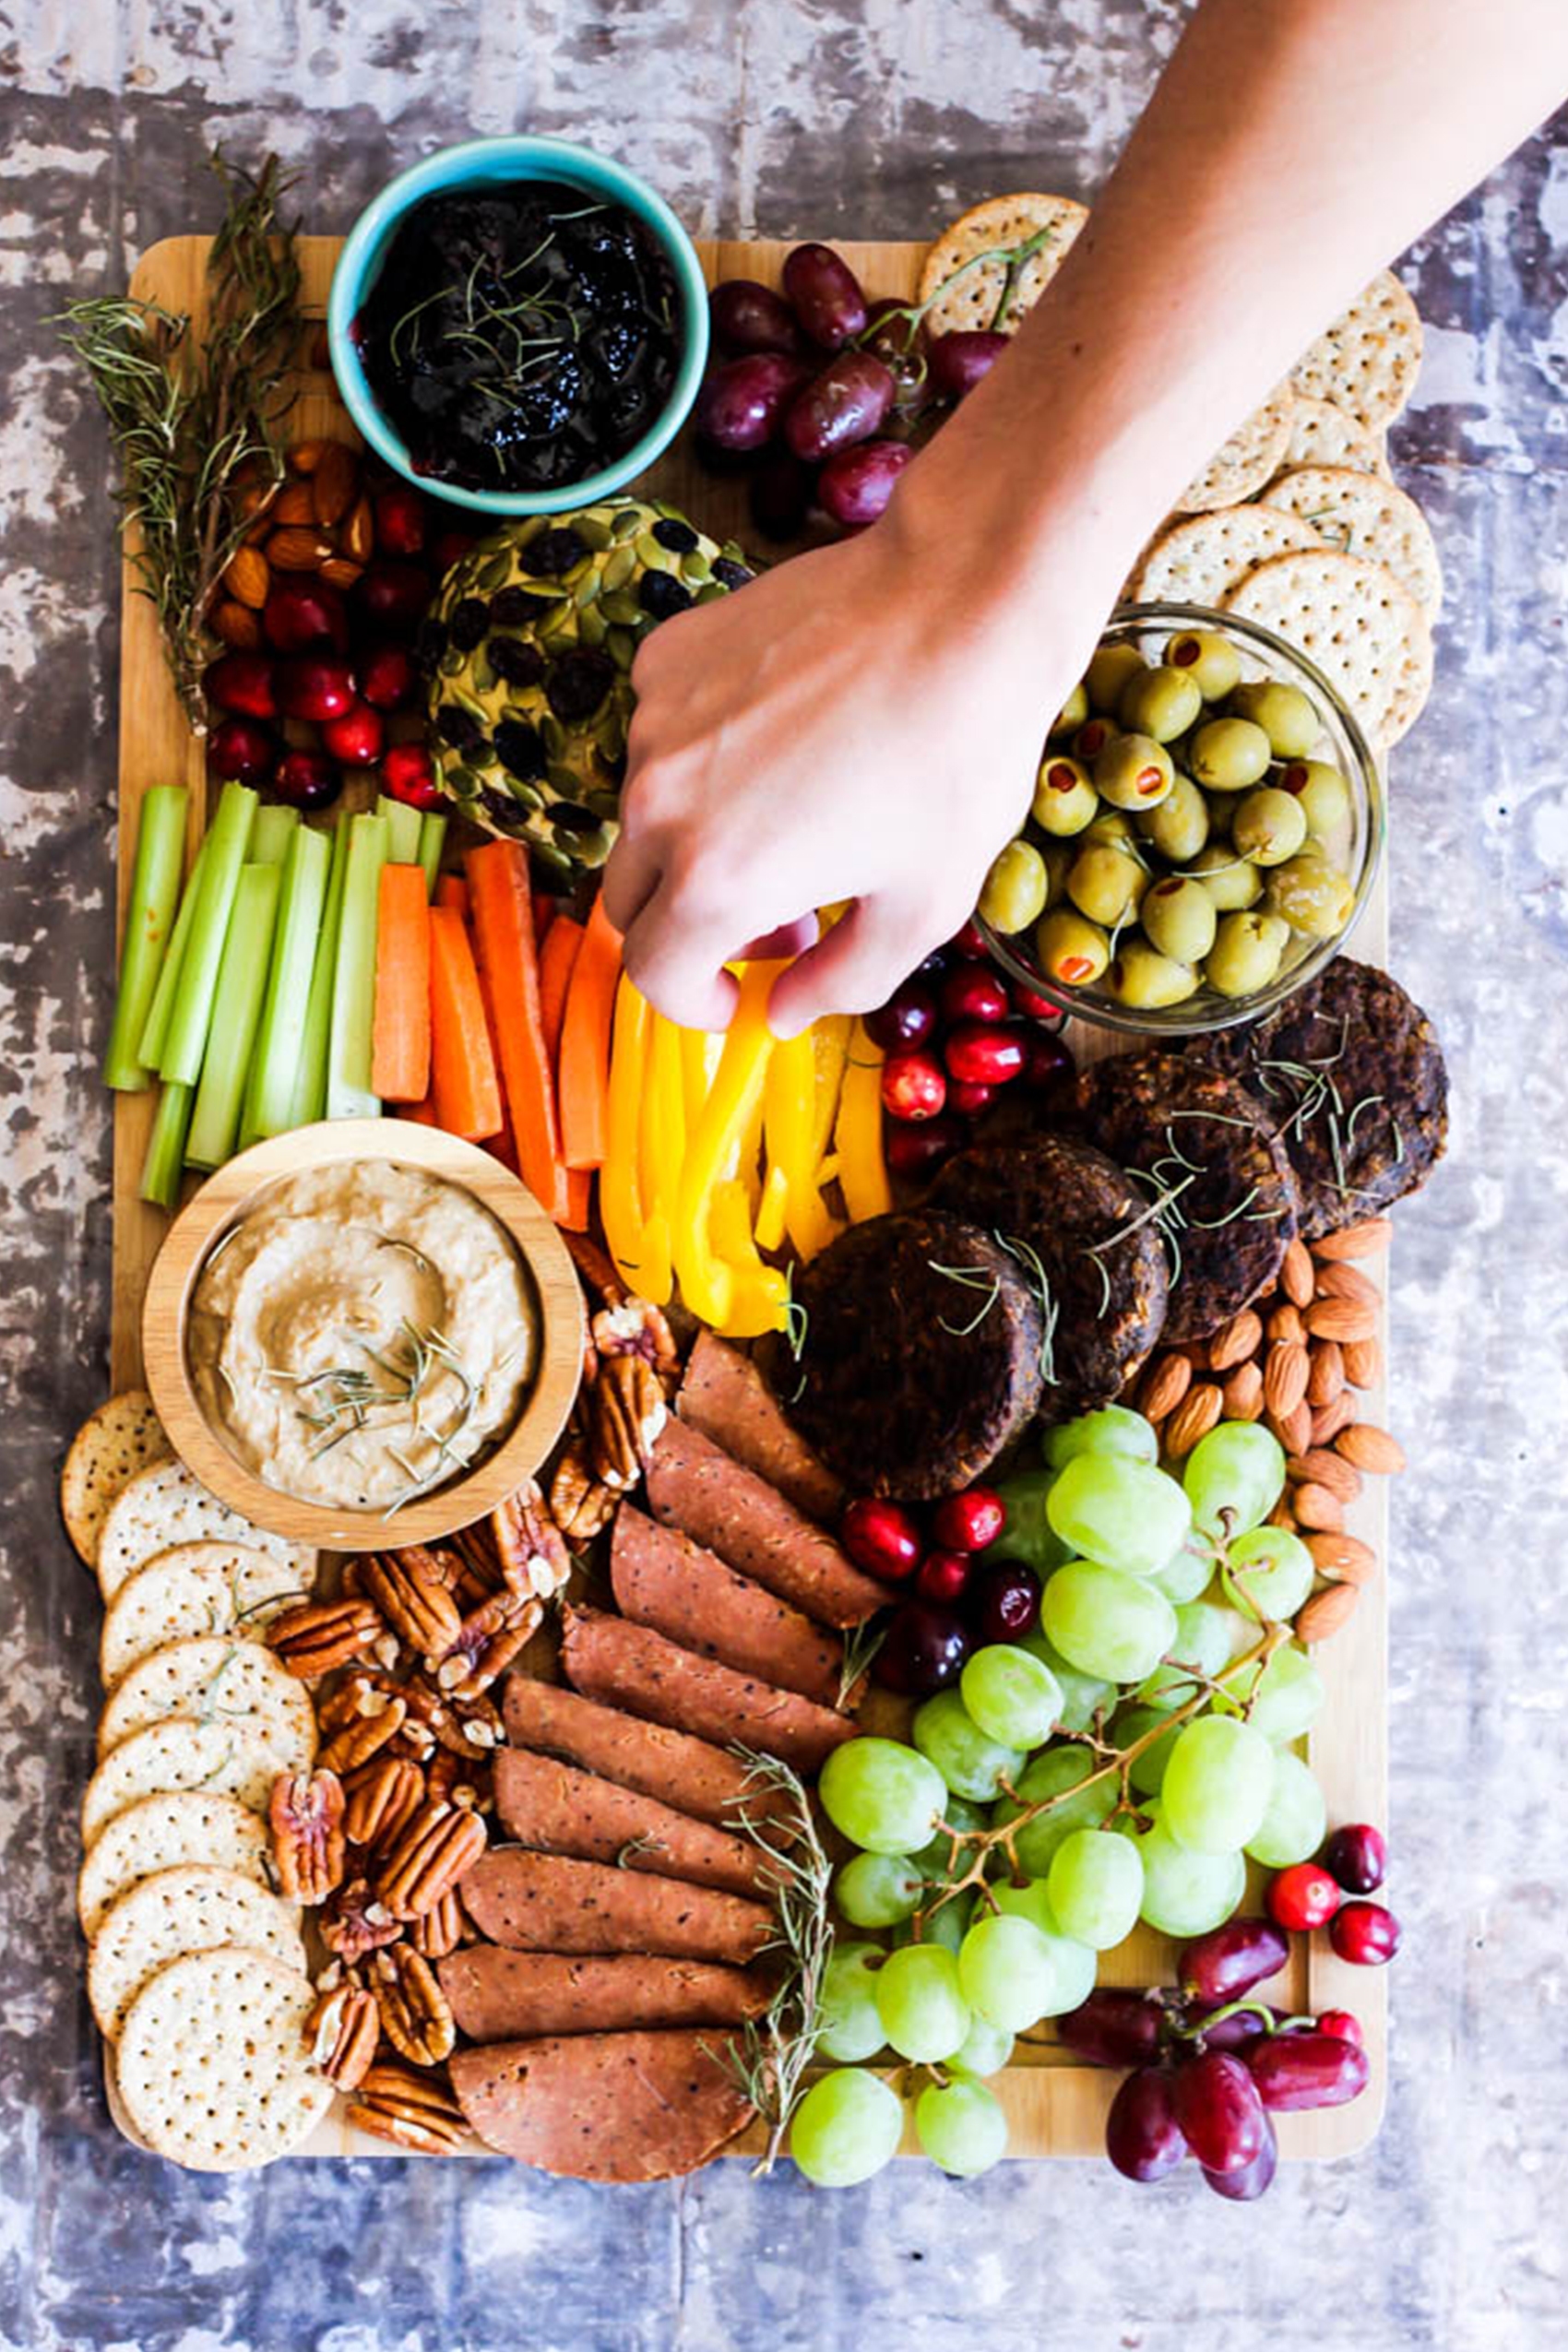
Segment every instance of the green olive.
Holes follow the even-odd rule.
[[[1097,980],[1103,973],[1109,961],[1109,943],[1104,931],[1070,908],[1061,907],[1045,913],[1036,930],[1035,940],[1037,956],[1043,970],[1059,984],[1078,987]]]
[[[1210,631],[1183,631],[1172,636],[1165,647],[1164,662],[1182,671],[1195,679],[1204,701],[1214,703],[1230,693],[1240,678],[1241,659],[1232,643],[1220,633]]]
[[[1339,768],[1324,761],[1306,760],[1288,762],[1278,779],[1280,786],[1298,799],[1305,815],[1308,834],[1324,844],[1333,859],[1342,863],[1348,861],[1353,834],[1354,807],[1350,786]]]
[[[1047,892],[1045,906],[1049,909],[1058,904],[1065,896],[1066,877],[1077,852],[1077,844],[1075,840],[1048,838],[1039,845],[1047,877]]]
[[[1153,885],[1145,896],[1138,912],[1143,930],[1156,949],[1178,962],[1194,966],[1207,955],[1216,936],[1217,914],[1213,902],[1200,882],[1173,874]]]
[[[1275,680],[1238,684],[1230,695],[1230,707],[1236,716],[1262,727],[1277,759],[1306,758],[1323,732],[1322,722],[1310,698],[1301,689]]]
[[[1194,731],[1190,746],[1190,766],[1197,782],[1211,789],[1229,791],[1243,790],[1258,782],[1266,772],[1272,756],[1268,734],[1259,725],[1241,718],[1224,718],[1207,721]]]
[[[1346,875],[1317,852],[1307,851],[1272,869],[1267,879],[1268,906],[1292,927],[1312,938],[1324,940],[1336,937],[1348,922],[1354,902],[1354,886]]]
[[[1241,858],[1228,843],[1211,842],[1189,863],[1188,873],[1202,885],[1218,912],[1227,912],[1251,908],[1262,895],[1264,882],[1258,870],[1248,861]]]
[[[1190,966],[1161,953],[1144,940],[1134,937],[1123,942],[1107,975],[1107,991],[1117,1003],[1130,1009],[1147,1009],[1174,1005],[1194,994],[1198,984],[1196,973]]]
[[[1091,767],[1101,751],[1115,738],[1120,731],[1111,718],[1097,714],[1088,719],[1076,731],[1071,740],[1072,752],[1076,758]]]
[[[1138,831],[1165,859],[1182,864],[1196,855],[1209,837],[1211,820],[1203,791],[1186,776],[1177,771],[1170,793],[1163,802],[1139,814],[1136,821]]]
[[[1277,917],[1263,911],[1233,911],[1223,915],[1203,968],[1206,983],[1218,993],[1231,999],[1244,998],[1268,986],[1278,971],[1289,932]]]
[[[1151,737],[1135,733],[1121,734],[1104,745],[1093,763],[1094,782],[1101,797],[1114,809],[1134,811],[1155,806],[1170,793],[1174,778],[1173,762],[1163,745]]]
[[[1097,923],[1111,928],[1125,919],[1134,904],[1142,871],[1131,856],[1119,848],[1098,842],[1082,848],[1067,877],[1067,895],[1078,910]]]
[[[1124,642],[1101,646],[1090,660],[1084,683],[1090,707],[1099,712],[1111,713],[1116,710],[1123,687],[1133,675],[1146,667],[1143,658],[1134,647]]]
[[[1298,853],[1307,837],[1307,820],[1299,800],[1279,787],[1263,787],[1246,794],[1237,806],[1231,830],[1233,847],[1259,865],[1272,868]]]
[[[1126,682],[1117,707],[1117,716],[1123,728],[1167,744],[1183,733],[1200,715],[1203,698],[1196,681],[1186,671],[1170,665],[1162,665],[1140,671]]]
[[[1050,754],[1040,763],[1031,806],[1033,820],[1046,834],[1064,838],[1080,832],[1094,819],[1100,802],[1083,764],[1068,756]]]
[[[1038,920],[1047,904],[1048,884],[1045,863],[1039,850],[1023,839],[1016,839],[1006,845],[992,862],[979,897],[979,912],[1000,932],[1009,935],[1024,931]]]
[[[1085,684],[1080,681],[1071,691],[1050,731],[1051,737],[1071,733],[1082,725],[1088,716],[1088,700]]]

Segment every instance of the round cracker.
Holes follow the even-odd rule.
[[[291,1767],[260,1718],[175,1716],[156,1721],[118,1743],[92,1773],[82,1802],[81,1831],[84,1848],[91,1848],[109,1822],[142,1799],[187,1790],[235,1798],[247,1811],[265,1812],[276,1777]]]
[[[1401,737],[1418,715],[1431,684],[1433,645],[1425,617],[1411,593],[1383,565],[1327,548],[1275,557],[1254,568],[1224,600],[1225,609],[1273,629],[1311,659],[1353,710],[1374,745],[1385,746]]]
[[[109,1603],[101,1637],[100,1669],[105,1687],[112,1688],[130,1668],[155,1650],[175,1641],[200,1634],[231,1633],[250,1640],[262,1639],[270,1621],[283,1608],[308,1598],[312,1587],[300,1584],[294,1566],[255,1545],[207,1541],[174,1546],[132,1574]]]
[[[309,1693],[264,1645],[221,1634],[195,1636],[165,1645],[132,1667],[107,1698],[99,1724],[99,1754],[101,1759],[122,1740],[164,1716],[194,1716],[199,1719],[254,1721],[293,1769],[309,1769],[317,1747],[316,1716]]]
[[[107,1603],[129,1575],[161,1552],[185,1542],[210,1540],[248,1543],[269,1551],[299,1570],[302,1583],[314,1581],[315,1556],[311,1548],[293,1544],[255,1526],[208,1492],[183,1463],[173,1460],[150,1466],[133,1478],[121,1491],[106,1517],[100,1538],[97,1563],[101,1591]]]
[[[1331,400],[1309,398],[1297,393],[1293,400],[1289,438],[1281,463],[1282,470],[1314,466],[1341,467],[1387,480],[1391,478],[1386,454],[1379,435],[1368,431]]]
[[[1360,471],[1324,464],[1284,472],[1262,494],[1263,503],[1301,517],[1313,528],[1324,543],[1384,564],[1414,596],[1430,623],[1441,608],[1443,584],[1441,563],[1429,524],[1417,503],[1398,487]]]
[[[167,1964],[188,1954],[241,1945],[303,1971],[307,1964],[297,1914],[269,1891],[238,1871],[208,1865],[190,1863],[155,1873],[124,1893],[107,1910],[90,1944],[88,1975],[89,2000],[101,2030],[111,2041],[118,2038],[126,2010],[144,1982]]]
[[[1296,517],[1253,504],[1189,517],[1165,530],[1146,552],[1130,585],[1135,600],[1177,602],[1217,608],[1253,566],[1272,557],[1321,545],[1314,529]]]
[[[145,1798],[113,1817],[85,1858],[77,1881],[78,1914],[87,1937],[95,1936],[111,1905],[133,1886],[160,1871],[187,1864],[201,1863],[234,1871],[270,1890],[267,1830],[263,1819],[229,1796],[190,1790]]]
[[[114,1502],[129,1482],[145,1467],[171,1458],[172,1450],[148,1391],[137,1387],[110,1397],[84,1421],[72,1442],[62,1468],[59,1491],[62,1515],[69,1539],[85,1565],[95,1568],[101,1529]]]
[[[1308,349],[1290,374],[1291,388],[1306,398],[1332,401],[1369,432],[1383,427],[1405,407],[1420,370],[1423,339],[1421,321],[1412,298],[1392,270],[1381,271],[1347,309]]]
[[[116,2053],[116,2081],[129,2120],[148,2148],[192,2169],[225,2171],[258,2167],[300,2146],[327,2112],[334,2096],[330,2083],[310,2069],[305,2025],[315,1997],[308,1976],[261,1953],[236,1948],[199,1953],[171,1962],[141,1986],[126,2013]]]
[[[1281,386],[1237,428],[1174,505],[1175,513],[1199,514],[1236,505],[1254,494],[1278,468],[1289,442],[1293,397],[1289,386]]]
[[[932,303],[924,320],[930,335],[995,328],[1013,334],[1052,277],[1088,217],[1087,207],[1073,199],[1032,191],[990,198],[960,215],[931,245],[923,262],[918,294],[920,303]],[[978,256],[1000,247],[1016,246],[1042,231],[1050,232],[1045,244],[1021,267],[1005,316],[999,322],[995,315],[1005,287],[1006,267],[1001,260],[979,261]],[[961,269],[962,274],[940,295],[942,283]]]

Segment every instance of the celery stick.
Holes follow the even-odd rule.
[[[434,897],[448,823],[447,815],[432,810],[422,816],[418,858],[425,875],[427,896]]]
[[[150,1073],[157,1070],[163,1052],[206,862],[206,838],[200,844],[185,885],[166,954],[162,961],[151,1003],[137,1047],[137,1058]]]
[[[327,837],[303,825],[294,830],[283,871],[273,952],[260,1030],[252,1064],[242,1128],[242,1146],[291,1127],[312,978],[331,859]]]
[[[247,863],[242,867],[220,967],[208,1037],[186,1146],[186,1164],[209,1169],[221,1166],[235,1151],[244,1092],[263,1004],[281,880],[277,865]]]
[[[360,814],[349,820],[350,837],[334,981],[327,1068],[326,1116],[329,1119],[378,1115],[382,1105],[371,1087],[379,875],[387,855],[387,822],[379,814]]]
[[[417,809],[382,794],[377,799],[375,814],[386,820],[388,844],[387,861],[401,863],[420,863],[420,848],[422,819]]]
[[[228,928],[257,803],[257,793],[232,779],[222,786],[217,814],[208,829],[207,855],[160,1070],[165,1080],[194,1086],[200,1075]]]
[[[147,1087],[151,1074],[134,1051],[152,1005],[179,900],[188,792],[183,786],[154,786],[144,793],[140,807],[136,858],[125,929],[118,992],[103,1075],[111,1088],[134,1091]]]
[[[290,1127],[304,1126],[324,1117],[332,996],[349,842],[348,819],[339,815],[332,829],[330,867],[314,961]]]
[[[139,1196],[148,1203],[172,1211],[178,1204],[186,1137],[192,1114],[194,1088],[179,1084],[163,1084],[142,1170]]]
[[[291,840],[300,823],[300,811],[289,806],[275,803],[263,805],[257,812],[248,854],[251,862],[283,866],[287,856]]]

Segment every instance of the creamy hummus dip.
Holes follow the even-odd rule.
[[[186,1343],[193,1382],[209,1423],[250,1471],[281,1492],[325,1506],[388,1512],[455,1479],[513,1424],[537,1372],[540,1326],[530,1284],[507,1236],[485,1208],[461,1187],[414,1169],[373,1159],[308,1170],[274,1185],[210,1254],[195,1288]]]

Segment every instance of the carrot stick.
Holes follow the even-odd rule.
[[[422,871],[417,864],[387,863],[379,875],[372,1072],[372,1089],[386,1101],[419,1102],[430,1087],[431,1015],[430,913]]]
[[[452,908],[434,907],[430,911],[433,1097],[439,1124],[448,1132],[479,1142],[497,1134],[504,1121],[500,1090],[473,955],[461,916]]]
[[[560,908],[560,901],[549,891],[535,891],[530,894],[536,949],[540,950]]]
[[[583,926],[566,914],[556,916],[538,950],[541,1028],[552,1070],[557,1065],[567,993],[583,938]]]
[[[427,1096],[422,1101],[397,1105],[395,1116],[433,1127],[439,1126],[440,1123],[437,1117],[432,1098]]]
[[[568,986],[559,1059],[559,1085],[564,1158],[568,1167],[593,1168],[602,1164],[605,1147],[611,1031],[621,966],[621,938],[611,924],[600,897],[594,901]]]
[[[589,1225],[594,1178],[592,1170],[569,1169],[564,1171],[567,1192],[567,1206],[557,1221],[570,1231],[586,1232]]]
[[[488,1001],[493,1012],[497,1045],[521,1178],[553,1218],[565,1213],[567,1197],[551,1061],[543,1038],[527,855],[520,843],[497,839],[469,851],[466,860],[477,952]]]
[[[453,909],[467,921],[470,912],[469,885],[461,873],[443,873],[438,876],[434,895],[434,904]]]

